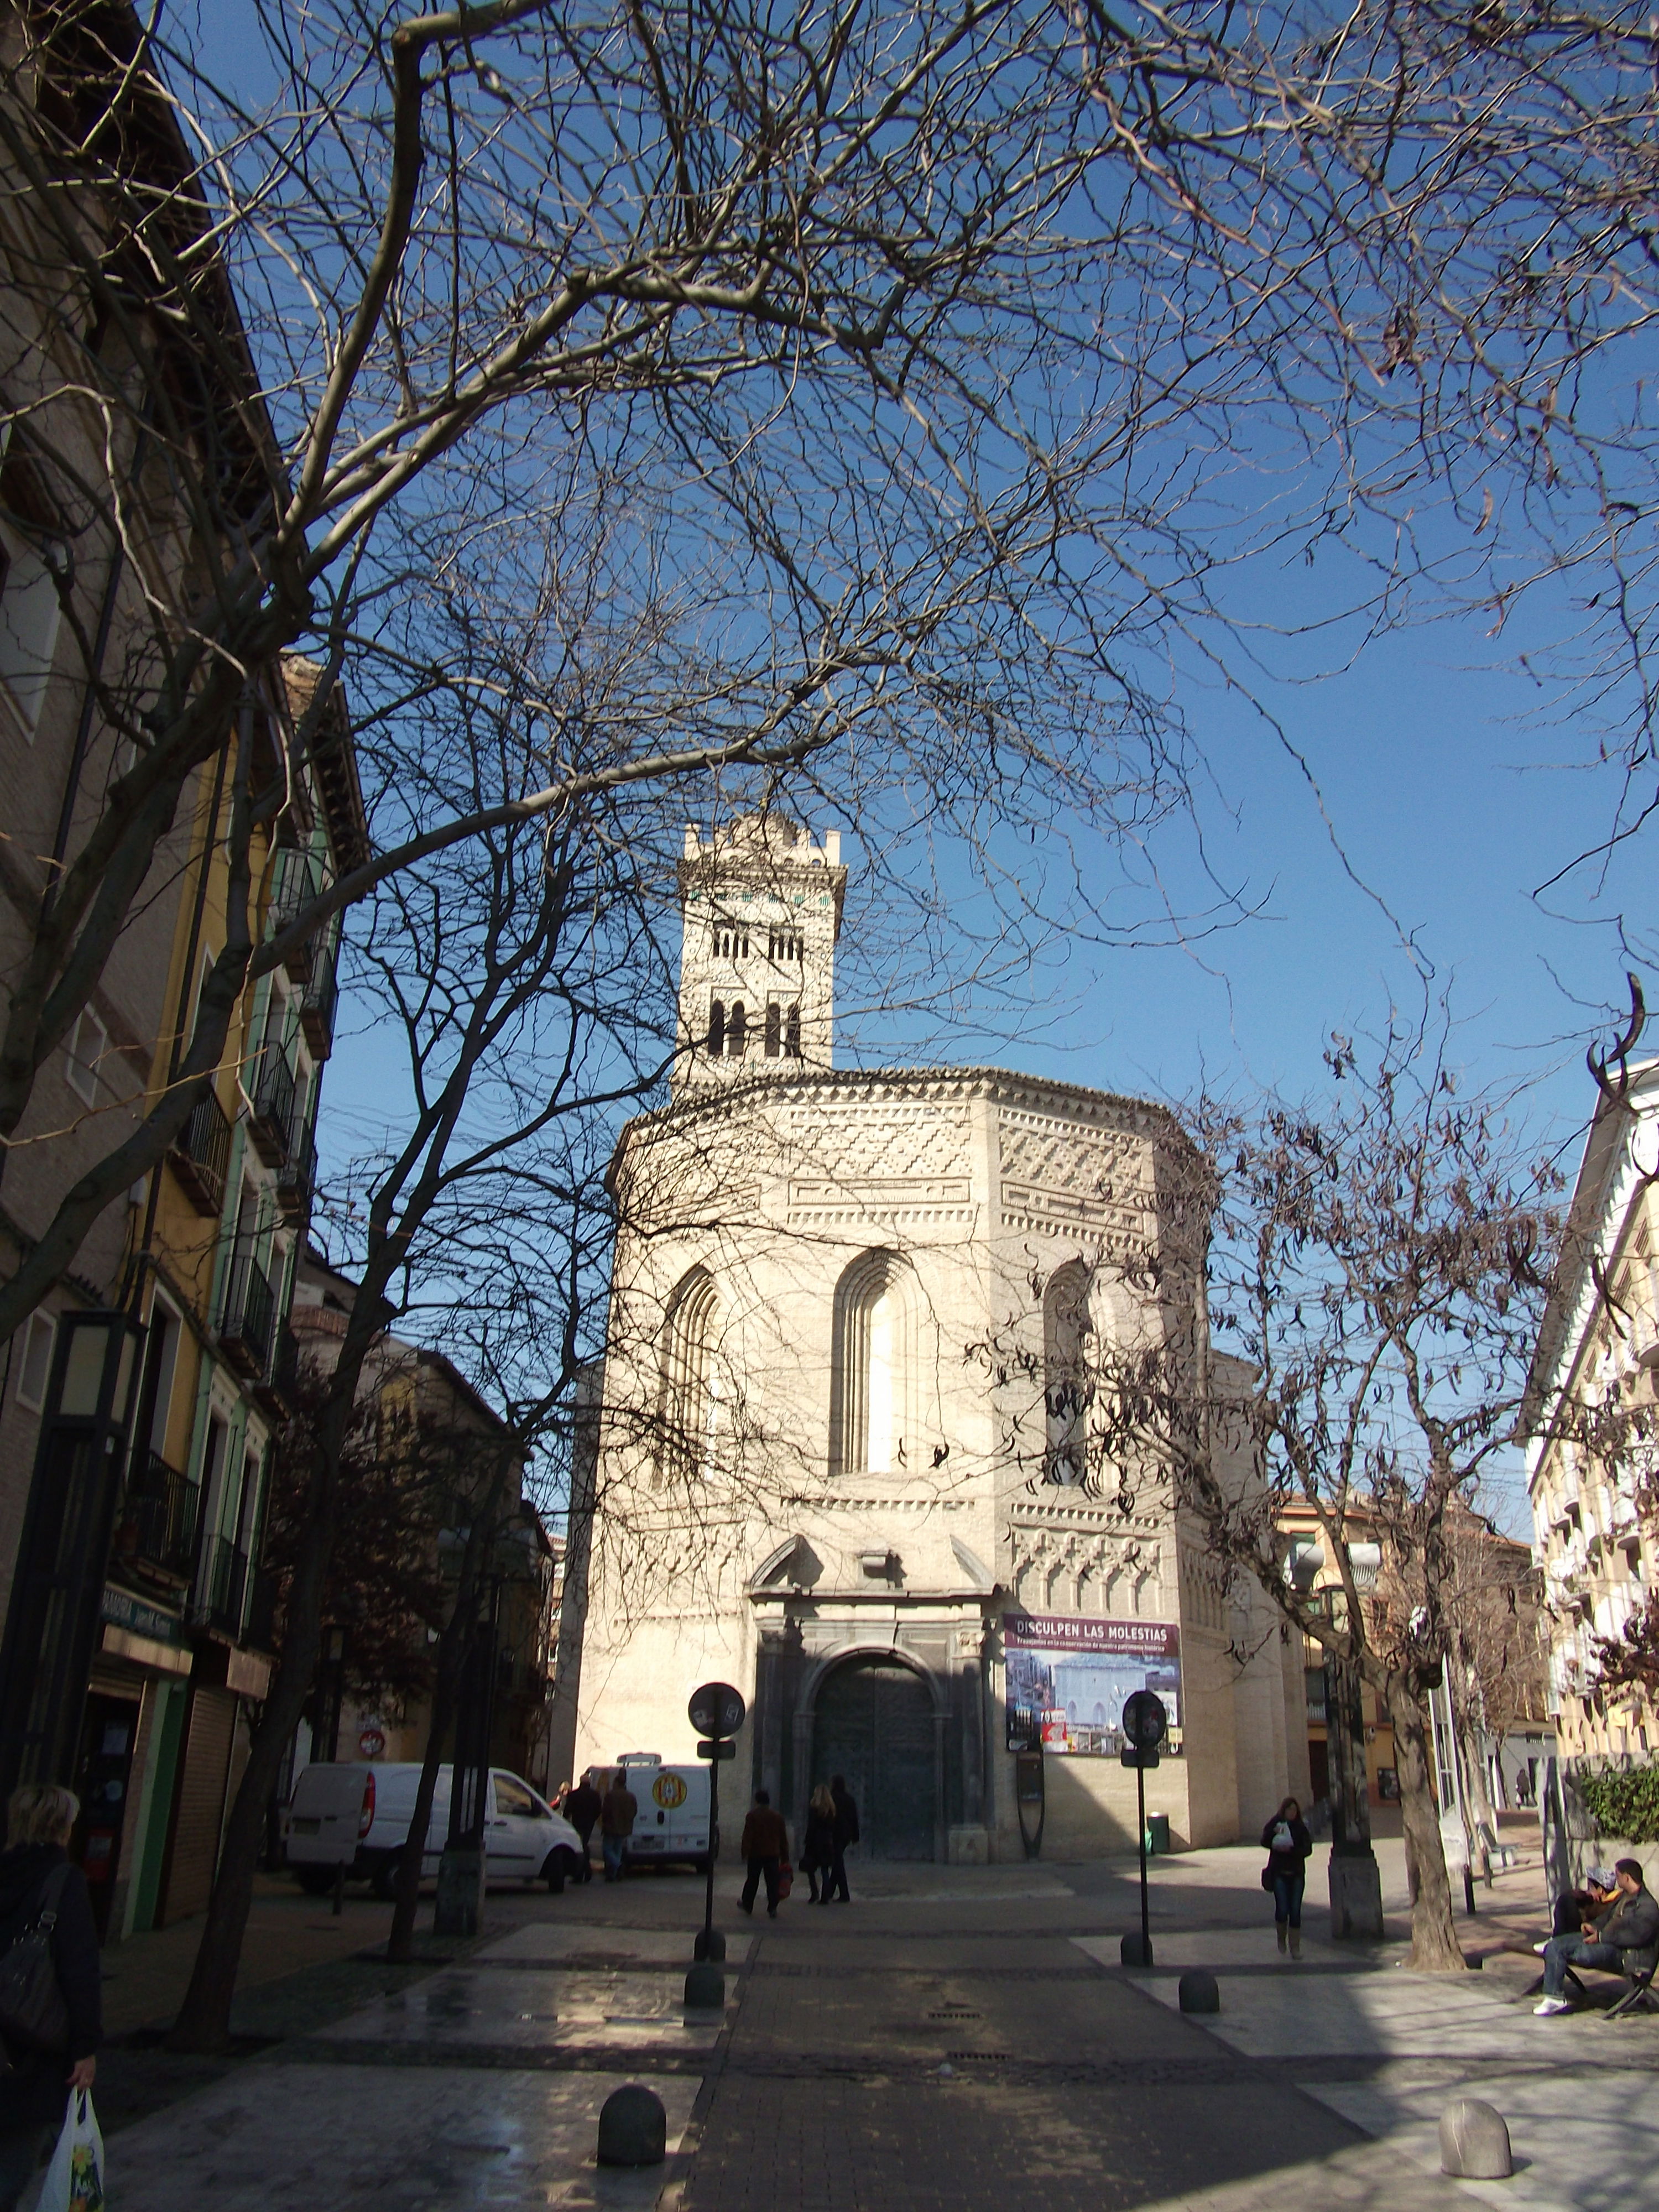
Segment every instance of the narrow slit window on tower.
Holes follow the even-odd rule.
[[[711,999],[707,1037],[707,1049],[712,1056],[720,1056],[724,1049],[726,1039],[726,1008],[723,1001],[718,999]]]
[[[786,1048],[787,1056],[798,1059],[801,1057],[801,1037],[800,1009],[797,1004],[787,1010],[786,1027]]]
[[[782,1010],[779,1002],[774,1000],[768,1002],[765,1018],[765,1055],[771,1060],[780,1056],[782,1048]]]
[[[743,1001],[736,1001],[730,1007],[726,1023],[726,1048],[728,1057],[744,1057],[746,1043],[746,1015]]]

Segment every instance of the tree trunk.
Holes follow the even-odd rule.
[[[295,1583],[315,1583],[307,1635],[306,1620],[290,1618],[273,1684],[252,1738],[249,1756],[227,1823],[207,1915],[189,1986],[167,2043],[175,2051],[204,2053],[222,2051],[230,2043],[230,2017],[242,1944],[264,1831],[268,1802],[276,1785],[285,1747],[297,1725],[316,1670],[320,1593],[332,1540],[332,1518],[312,1520]]]
[[[330,1394],[318,1425],[305,1540],[289,1586],[282,1653],[225,1831],[206,1918],[188,1990],[168,2041],[170,2049],[193,2053],[221,2052],[229,2045],[231,2012],[269,1796],[275,1784],[284,1748],[297,1724],[318,1666],[325,1587],[334,1541],[339,1473],[347,1424],[365,1356],[377,1328],[370,1316],[380,1298],[388,1269],[383,1256],[379,1273],[368,1269],[330,1383]]]
[[[1440,1834],[1438,1808],[1429,1747],[1428,1719],[1419,1693],[1414,1692],[1403,1675],[1389,1677],[1385,1696],[1393,1728],[1404,1828],[1408,1854],[1417,1871],[1417,1887],[1412,1910],[1412,1968],[1420,1972],[1463,1972],[1467,1966],[1455,1925],[1451,1895]]]
[[[414,1933],[425,1850],[414,1848],[417,1838],[424,1844],[443,1748],[453,1714],[465,1637],[457,1630],[461,1611],[459,1602],[443,1632],[434,1684],[428,1741],[409,1832],[410,1841],[399,1869],[393,1917],[386,1952],[389,1962],[407,1963],[412,1958]]]

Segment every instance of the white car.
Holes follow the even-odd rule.
[[[422,1767],[416,1763],[318,1763],[305,1767],[296,1779],[285,1823],[286,1859],[304,1887],[319,1895],[331,1887],[343,1863],[349,1878],[368,1878],[380,1898],[392,1896],[409,1836]],[[580,1872],[585,1855],[580,1837],[522,1778],[505,1770],[492,1770],[486,1820],[486,1880],[492,1884],[544,1880],[552,1893],[561,1893],[568,1877]],[[434,1876],[448,1829],[453,1768],[441,1766],[425,1841],[422,1875]]]

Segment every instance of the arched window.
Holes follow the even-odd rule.
[[[801,1040],[800,1012],[799,1005],[793,1005],[787,1010],[786,1024],[786,1047],[787,1057],[801,1058]]]
[[[706,1465],[717,1422],[718,1392],[713,1357],[718,1313],[718,1295],[708,1271],[698,1266],[682,1279],[671,1301],[662,1339],[659,1404],[660,1443],[658,1468],[690,1475],[700,1474]]]
[[[775,1000],[768,1002],[765,1018],[764,1048],[766,1057],[775,1059],[781,1055],[782,1034],[782,1010],[778,1001]]]
[[[1081,1482],[1087,1472],[1088,1413],[1094,1392],[1089,1358],[1093,1331],[1089,1310],[1089,1275],[1081,1261],[1072,1261],[1056,1270],[1048,1283],[1043,1299],[1045,1436],[1044,1475],[1050,1482],[1073,1486]]]
[[[843,1273],[836,1292],[830,1423],[830,1466],[835,1473],[893,1473],[921,1465],[916,1285],[909,1265],[893,1252],[877,1250],[860,1255]]]
[[[724,1050],[726,1037],[726,1009],[724,1002],[718,999],[711,999],[707,1037],[707,1050],[713,1056],[720,1056]]]
[[[746,1015],[743,1001],[735,1001],[731,1005],[726,1019],[726,1055],[732,1057],[744,1057],[746,1042]]]

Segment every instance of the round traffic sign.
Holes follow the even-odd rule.
[[[742,1728],[746,1714],[745,1702],[740,1692],[730,1685],[714,1681],[700,1686],[693,1694],[688,1705],[688,1714],[692,1725],[701,1735],[719,1739],[734,1737]]]
[[[1121,1717],[1121,1729],[1132,1746],[1142,1751],[1155,1751],[1167,1733],[1167,1712],[1163,1702],[1155,1693],[1144,1690],[1132,1693],[1126,1702]]]

